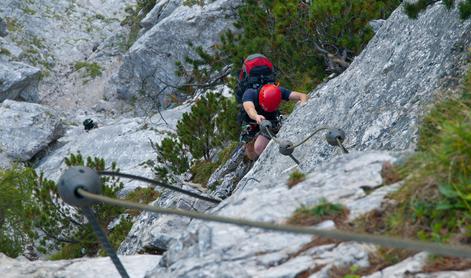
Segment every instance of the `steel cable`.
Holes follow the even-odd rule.
[[[340,139],[338,138],[336,138],[336,141],[338,145],[342,150],[344,153],[348,154],[349,152],[346,148],[342,143]]]
[[[272,140],[279,145],[280,145],[280,142],[275,135],[273,135],[268,127],[265,127],[265,129]]]
[[[83,197],[96,201],[132,209],[139,209],[162,214],[176,215],[203,220],[236,225],[282,232],[312,235],[344,241],[354,241],[375,244],[391,248],[398,248],[419,251],[425,251],[433,254],[445,256],[456,257],[471,258],[471,248],[462,246],[456,246],[425,242],[374,235],[355,233],[337,230],[325,230],[308,227],[289,225],[285,225],[234,218],[222,216],[206,214],[193,211],[188,211],[177,209],[157,207],[120,200],[90,193],[78,187],[76,192]]]
[[[331,128],[327,127],[322,127],[316,130],[304,139],[298,143],[293,145],[290,149],[294,149],[300,146],[305,143],[311,138],[319,132],[324,130],[328,130]],[[265,129],[270,137],[279,145],[280,145],[280,141],[273,135],[268,127],[265,127]]]
[[[105,233],[102,228],[99,224],[92,209],[89,207],[83,207],[82,209],[84,213],[92,227],[97,237],[101,242],[104,249],[112,261],[122,278],[130,278],[124,267],[110,243],[107,238]]]
[[[126,178],[138,180],[152,184],[158,186],[170,189],[181,193],[190,196],[203,200],[217,204],[221,202],[221,201],[213,198],[201,195],[198,194],[178,187],[154,180],[143,177],[130,174],[123,173],[110,171],[97,171],[98,174],[104,176],[113,176]]]
[[[327,130],[331,128],[326,127],[322,127],[316,130],[303,140],[297,144],[293,145],[292,149],[293,148],[294,149],[300,146],[306,142],[312,137],[319,132],[323,130]]]

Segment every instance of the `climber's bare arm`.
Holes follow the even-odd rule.
[[[243,102],[243,107],[244,109],[252,120],[256,121],[259,125],[264,119],[265,121],[265,117],[261,115],[258,115],[257,111],[256,111],[254,103],[251,101],[247,101]]]

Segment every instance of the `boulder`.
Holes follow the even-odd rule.
[[[83,258],[71,260],[47,261],[38,260],[36,261],[29,261],[22,257],[15,259],[10,258],[0,253],[0,271],[3,278],[30,277],[52,278],[57,277],[79,278],[106,277],[119,277],[119,274],[109,257],[90,258]],[[158,264],[161,256],[143,255],[137,255],[135,256],[120,256],[120,260],[130,277],[144,277],[145,273]]]
[[[52,143],[64,134],[64,130],[62,121],[58,113],[51,109],[37,104],[22,102],[18,102],[10,100],[5,100],[0,106],[0,148],[11,160],[28,161],[39,152],[47,148]]]
[[[125,6],[137,2],[126,0],[100,0],[72,1],[60,0],[56,1],[44,0],[27,1],[21,0],[2,0],[0,7],[0,17],[8,21],[10,30],[5,43],[0,40],[0,57],[22,62],[33,65],[41,69],[43,74],[37,90],[34,95],[41,103],[52,107],[56,107],[73,112],[78,109],[91,109],[98,101],[103,99],[105,86],[121,64],[119,55],[124,54],[127,37],[127,26],[120,26],[120,22],[126,17]],[[99,75],[92,78],[86,69],[76,70],[75,65],[83,65],[94,68],[95,73]],[[12,73],[16,72],[15,68],[9,67]],[[2,90],[0,84],[0,101],[2,98]],[[13,47],[13,42],[18,47]]]
[[[183,3],[183,0],[161,0],[163,1],[158,1],[154,7],[145,17],[140,23],[140,25],[143,29],[140,31],[144,33],[162,20],[170,16],[171,13]]]
[[[32,102],[37,102],[39,98],[37,92],[41,69],[18,62],[8,62],[0,59],[0,103],[6,99],[21,100]]]
[[[157,100],[166,105],[172,100],[167,96],[176,90],[172,87],[185,81],[176,76],[176,61],[184,61],[186,55],[195,56],[188,43],[191,42],[195,46],[201,46],[208,51],[218,42],[221,34],[232,27],[236,13],[236,8],[243,1],[237,0],[217,0],[201,5],[180,5],[176,7],[180,1],[161,1],[143,22],[156,22],[156,24],[139,38],[124,57],[123,64],[112,82],[117,84],[117,91],[118,97],[129,100],[142,98],[138,91],[153,92],[153,101]],[[142,102],[150,101],[145,96]]]

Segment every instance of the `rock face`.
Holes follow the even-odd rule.
[[[6,100],[0,106],[0,149],[11,159],[21,161],[27,161],[40,151],[48,147],[53,142],[63,135],[64,130],[62,122],[58,114],[54,111],[41,105],[29,103]]]
[[[441,89],[455,86],[454,81],[463,73],[467,48],[471,42],[471,20],[461,21],[456,9],[449,12],[440,2],[430,7],[415,21],[407,18],[399,7],[380,27],[375,36],[363,52],[342,75],[327,82],[311,93],[311,99],[305,106],[297,108],[288,119],[279,134],[279,138],[298,142],[322,126],[338,127],[347,131],[347,140],[345,144],[353,153],[343,156],[339,150],[326,144],[321,136],[315,137],[294,151],[294,155],[301,163],[299,169],[308,174],[307,180],[290,189],[286,187],[286,179],[296,166],[292,160],[279,154],[277,145],[272,141],[249,173],[240,181],[233,195],[226,199],[211,212],[216,214],[272,222],[282,223],[301,205],[311,206],[317,204],[322,197],[331,202],[344,204],[350,211],[350,219],[379,207],[385,195],[399,188],[400,184],[385,186],[379,173],[383,162],[403,159],[395,151],[413,150],[415,144],[419,118]],[[148,273],[148,277],[295,277],[310,271],[317,270],[309,277],[329,277],[328,270],[334,266],[368,266],[368,253],[376,248],[372,246],[354,243],[328,244],[302,249],[312,238],[304,236],[276,233],[261,230],[197,221],[192,221],[187,230],[178,240],[173,242],[163,257],[158,268]],[[422,265],[418,257],[410,259],[413,265]],[[400,276],[405,272],[392,270],[390,271]],[[400,269],[415,269],[416,266],[404,266]],[[364,192],[371,189],[370,195]]]
[[[32,1],[16,0],[2,0],[0,7],[0,16],[7,23],[10,30],[4,45],[14,44],[22,50],[21,54],[17,55],[8,48],[10,53],[7,58],[11,60],[20,61],[42,69],[44,77],[39,84],[38,90],[40,103],[72,111],[78,107],[89,110],[99,101],[103,99],[104,91],[110,77],[118,69],[120,62],[119,55],[124,53],[127,36],[126,27],[121,27],[120,22],[125,16],[124,6],[135,4],[135,0],[91,0],[81,1],[59,0],[55,1],[43,0]],[[87,67],[95,67],[96,76],[91,77]],[[86,66],[80,70],[76,68],[77,63],[81,63]]]
[[[15,62],[8,62],[0,60],[0,103],[6,99],[21,100],[32,102],[37,102],[39,98],[38,96],[37,89],[41,70],[23,63]]]
[[[182,4],[183,0],[162,0],[157,2],[153,9],[148,13],[144,19],[140,22],[140,26],[143,28],[142,32],[145,32],[151,28],[162,20],[170,16],[173,11]]]
[[[466,50],[471,42],[471,20],[461,21],[456,9],[449,11],[440,2],[428,8],[417,20],[409,19],[403,12],[401,7],[396,10],[377,32],[366,48],[343,74],[329,81],[310,94],[311,98],[306,105],[295,110],[284,125],[279,134],[280,138],[298,142],[307,136],[316,129],[323,126],[343,128],[347,135],[346,147],[354,145],[352,149],[361,151],[378,149],[385,150],[400,150],[413,149],[416,141],[419,117],[424,112],[424,107],[431,103],[440,92],[440,88],[453,86],[457,76],[464,72],[463,65],[466,61]],[[251,173],[246,178],[255,177],[259,179],[276,178],[287,168],[295,164],[290,158],[280,156],[276,145],[271,143],[255,165]],[[320,134],[295,150],[293,154],[301,163],[301,168],[307,172],[321,161],[328,159],[338,151],[326,143]],[[258,185],[249,182],[249,187]]]
[[[118,253],[124,255],[130,255],[142,252],[158,253],[162,253],[168,249],[171,243],[175,241],[185,230],[190,222],[190,219],[171,215],[160,215],[148,212],[142,212],[135,222],[126,239],[119,247]],[[215,205],[213,204],[171,191],[165,190],[157,201],[154,202],[154,206],[170,208],[177,208],[185,210],[189,210],[204,211]],[[202,194],[188,187],[183,187],[184,189],[192,191],[196,193]]]
[[[57,146],[43,159],[38,163],[37,170],[43,172],[46,178],[57,181],[62,172],[67,167],[64,162],[64,158],[71,154],[80,152],[85,157],[89,156],[103,158],[108,163],[115,161],[122,172],[153,178],[152,163],[155,159],[156,154],[151,145],[150,140],[158,144],[165,136],[166,134],[174,129],[177,121],[189,108],[188,106],[183,106],[170,110],[162,111],[162,118],[159,114],[149,119],[139,118],[131,118],[108,122],[103,122],[97,119],[98,124],[98,128],[86,132],[81,125],[83,119],[76,121],[80,126],[70,129],[66,135],[59,140]],[[134,181],[125,183],[125,190],[130,190],[138,186],[147,187],[146,183]]]
[[[119,274],[109,258],[84,258],[72,260],[50,261],[37,261],[31,262],[25,259],[11,259],[0,253],[0,271],[3,278],[32,277],[42,278],[65,277],[73,278],[98,277],[119,277]],[[143,255],[136,256],[120,256],[120,259],[130,277],[143,277],[148,270],[158,264],[161,256]]]
[[[235,9],[242,1],[226,0],[208,1],[202,6],[197,5],[189,6],[179,4],[183,1],[160,1],[143,22],[144,26],[155,25],[140,37],[125,56],[123,63],[116,78],[118,84],[117,91],[118,97],[128,99],[139,97],[138,90],[143,90],[151,92],[170,92],[175,90],[165,84],[177,85],[183,82],[175,74],[177,61],[184,61],[185,56],[194,55],[188,45],[188,41],[197,46],[201,46],[208,51],[219,39],[221,33],[231,27],[235,17]],[[158,100],[165,104],[168,99],[161,93]]]
[[[361,266],[368,266],[367,256],[371,246],[354,243],[348,243],[324,245],[293,255],[313,239],[309,236],[304,236],[205,222],[193,221],[181,238],[173,243],[163,258],[159,267],[147,276],[152,277],[222,277],[287,277],[294,277],[301,272],[322,264],[324,273],[334,265],[342,265],[355,264]],[[319,203],[323,198],[330,202],[341,203],[349,209],[351,219],[378,206],[385,195],[399,188],[398,184],[381,187],[383,181],[380,173],[383,161],[395,162],[398,155],[381,152],[357,153],[338,157],[307,176],[305,181],[290,189],[286,184],[287,178],[281,178],[276,181],[268,182],[261,181],[255,188],[239,188],[238,192],[225,200],[211,212],[220,215],[262,221],[282,223],[301,205],[311,206]],[[369,195],[364,190],[379,188]]]

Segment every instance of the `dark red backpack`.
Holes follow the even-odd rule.
[[[242,98],[245,91],[250,88],[259,89],[263,85],[270,83],[274,83],[276,80],[276,76],[273,64],[268,58],[261,54],[256,53],[249,56],[244,60],[243,66],[239,74],[238,83],[236,91],[236,98],[238,103],[242,103]]]

